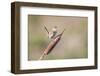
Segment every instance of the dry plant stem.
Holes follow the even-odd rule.
[[[61,37],[58,37],[54,39],[50,41],[50,42],[46,48],[45,49],[43,53],[40,57],[39,60],[41,60],[45,57],[44,56],[49,54],[53,49],[58,42],[59,42],[60,38]]]
[[[39,60],[42,60],[44,58],[45,54],[44,53],[40,56]]]
[[[44,27],[48,34],[49,34],[49,32],[47,28],[46,27],[45,25]]]

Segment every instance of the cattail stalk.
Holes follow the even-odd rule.
[[[45,57],[44,56],[49,54],[57,44],[60,40],[63,33],[65,29],[64,29],[62,33],[58,35],[50,41],[50,42],[46,48],[43,53],[40,57],[39,60],[41,60]]]

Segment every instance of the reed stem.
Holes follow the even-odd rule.
[[[42,60],[44,58],[45,54],[44,53],[40,56],[39,60]]]

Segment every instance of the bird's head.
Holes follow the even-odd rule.
[[[53,26],[55,27],[51,30],[54,32],[58,31],[57,30],[57,26]]]

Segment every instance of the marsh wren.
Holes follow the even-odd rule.
[[[47,31],[49,39],[53,39],[57,34],[57,26],[54,26],[50,32],[48,30],[46,27],[47,26],[44,26],[46,31]]]

